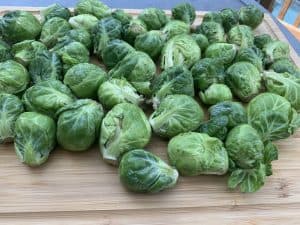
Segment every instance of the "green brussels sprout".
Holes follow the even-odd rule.
[[[233,64],[227,69],[225,78],[225,82],[230,88],[233,93],[244,102],[248,102],[249,101],[255,96],[259,93],[262,88],[261,80],[261,75],[257,68],[252,64],[248,62],[238,62]]]
[[[128,82],[124,79],[117,79],[113,78],[109,80],[104,82],[103,82],[100,86],[98,90],[98,97],[99,101],[103,104],[104,107],[109,109],[118,104],[126,102],[138,105],[144,100],[142,96],[139,95],[134,87]]]
[[[138,19],[132,19],[129,23],[124,25],[123,30],[123,39],[129,43],[133,45],[134,45],[135,40],[138,35],[142,34],[147,32],[147,27],[145,23],[142,20]]]
[[[160,9],[156,8],[148,8],[144,10],[139,14],[138,18],[143,21],[146,25],[148,30],[158,30],[165,26],[165,25],[168,21],[168,19],[164,11]]]
[[[87,30],[89,32],[91,32],[98,22],[97,16],[96,18],[95,16],[88,14],[79,14],[81,15],[74,16],[69,19],[69,23],[73,29],[77,29],[79,28]]]
[[[51,151],[55,148],[56,142],[56,127],[55,123],[53,119],[45,115],[40,114],[35,112],[23,112],[18,118],[15,123],[15,140],[14,144],[16,153],[22,163],[24,163],[30,166],[38,166],[44,163],[48,158]]]
[[[220,102],[224,101],[228,101],[232,100],[232,94],[230,88],[223,84],[212,83],[214,84],[211,85],[204,91],[199,92],[200,99],[201,99],[203,103],[210,105],[213,105]]]
[[[74,11],[76,15],[83,14],[89,14],[94,16],[98,18],[99,19],[101,19],[110,15],[111,12],[108,6],[102,3],[101,1],[97,0],[79,0],[76,5]]]
[[[168,22],[162,29],[163,34],[165,35],[165,39],[168,40],[175,36],[183,34],[189,34],[190,32],[190,28],[189,24],[186,23],[179,20],[172,20]]]
[[[88,63],[80,63],[70,68],[66,73],[64,77],[63,83],[69,87],[78,98],[96,98],[97,94],[98,87],[107,79],[107,75],[105,71],[98,66]]]
[[[119,171],[121,181],[126,188],[131,191],[136,192],[146,193],[147,192],[154,193],[162,191],[168,188],[175,186],[178,178],[178,174],[177,170],[171,167],[161,159],[151,153],[141,149],[136,149],[129,152],[125,153],[120,162]]]
[[[62,6],[62,5],[56,3],[51,5],[50,5],[46,8],[42,10],[41,10],[40,14],[42,18],[43,23],[44,22],[50,19],[55,17],[59,17],[64,19],[67,20],[71,17],[71,13],[69,9]]]
[[[272,37],[268,34],[260,34],[262,35],[258,35],[254,37],[254,45],[260,49],[264,49],[262,48],[268,43],[273,41]]]
[[[118,162],[122,154],[131,150],[145,147],[150,140],[151,136],[151,128],[148,121],[146,116],[142,110],[137,106],[133,104],[129,103],[121,103],[116,105],[107,113],[102,122],[99,143],[102,156],[105,161],[109,163],[114,165],[118,164]]]
[[[134,52],[127,54],[113,69],[108,72],[109,76],[115,78],[124,78],[133,85],[134,88],[140,93],[147,96],[151,94],[150,85],[151,81],[155,75],[156,71],[156,67],[154,63],[150,57],[144,52],[134,51]]]
[[[0,93],[2,92],[12,94],[16,94],[21,92],[25,90],[29,83],[30,79],[29,75],[25,67],[18,63],[12,60],[10,60],[0,63]]]
[[[237,48],[234,44],[222,43],[215,43],[209,46],[208,47],[205,52],[205,57],[208,58],[216,58],[220,60],[224,65],[228,65],[232,63],[235,57],[237,52]]]
[[[284,73],[286,72],[291,74],[299,78],[300,76],[300,70],[290,59],[286,58],[276,60],[274,63],[272,63],[269,69],[273,70],[278,73]]]
[[[290,53],[289,46],[287,43],[277,40],[278,41],[273,41],[268,43],[264,45],[263,50],[265,56],[265,60],[264,58],[266,64],[270,64],[274,62],[279,59],[285,58],[289,58]]]
[[[127,13],[124,10],[120,9],[116,9],[118,10],[114,10],[111,14],[112,17],[120,21],[122,25],[123,26],[129,23],[132,18],[132,15],[131,15]]]
[[[289,137],[290,135],[294,133],[297,128],[300,127],[300,117],[298,113],[292,107],[290,102],[283,97],[276,94],[270,93],[262,93],[254,98],[249,102],[247,110],[248,122],[250,125],[256,129],[262,138],[263,141],[273,141]]]
[[[225,73],[225,69],[223,64],[220,59],[212,58],[204,58],[195,63],[191,70],[191,72],[193,76],[195,86],[197,90],[204,90],[208,88],[211,84],[216,83],[223,83],[224,81]]]
[[[162,32],[161,31],[153,30],[151,31],[149,31],[143,34],[141,34],[136,37],[134,46],[136,50],[145,52],[146,53],[153,59],[156,59],[160,54],[165,42],[164,36]]]
[[[212,137],[215,137],[223,141],[226,139],[228,131],[227,125],[228,123],[228,119],[224,116],[214,119],[211,119],[207,121],[202,122],[199,127],[197,131],[201,133],[205,133]]]
[[[194,21],[196,17],[195,8],[189,3],[182,3],[177,5],[173,8],[172,9],[172,17],[177,20],[180,20],[188,24],[193,24]]]
[[[258,48],[254,47],[249,47],[245,48],[240,48],[235,59],[235,62],[242,62],[242,61],[251,63],[261,72],[262,72],[264,68],[263,65],[263,53]]]
[[[202,109],[196,101],[192,97],[185,95],[176,94],[166,96],[161,102],[157,109],[150,115],[149,121],[151,125],[154,132],[160,136],[170,138],[184,132],[192,131],[198,128],[200,124],[204,117],[204,114]]]
[[[239,22],[242,24],[244,24],[251,27],[253,29],[254,29],[260,25],[263,20],[264,16],[264,14],[260,9],[253,5],[246,5],[248,6],[241,7],[239,11]]]
[[[91,49],[92,43],[92,38],[90,34],[87,30],[79,28],[77,29],[72,29],[67,32],[64,37],[59,38],[57,43],[51,50],[51,51],[55,51],[70,43],[75,41],[78,42],[82,43],[87,49]]]
[[[254,44],[254,36],[252,32],[251,28],[245,25],[237,25],[230,29],[227,35],[227,42],[232,44],[236,44],[238,46],[243,48],[252,47]]]
[[[102,119],[104,115],[103,109],[101,105],[95,101],[88,99],[82,99],[74,102],[61,108],[57,113],[58,118],[57,125],[57,141],[60,146],[67,150],[74,151],[83,151],[89,149],[94,143],[99,134],[100,127]]]
[[[19,116],[20,114],[24,112],[24,108],[22,103],[20,99],[16,96],[11,94],[4,93],[0,93],[0,144],[5,143],[12,142],[14,138],[14,134],[15,122]]]
[[[172,38],[168,41],[167,42],[162,50],[161,68],[166,69],[175,65],[183,65],[189,68],[195,64],[195,62],[199,60],[201,56],[201,51],[199,47],[192,37],[188,35],[184,34],[182,35],[178,35]]]
[[[41,31],[41,25],[37,18],[30,13],[25,11],[21,11],[17,10],[18,11],[11,11],[4,14],[2,18],[0,18],[0,32],[4,40],[9,43],[15,43],[20,42],[24,40],[32,40],[39,36],[39,35]]]
[[[61,80],[62,78],[62,65],[61,61],[59,57],[55,52],[51,52],[47,50],[44,50],[37,53],[30,63],[28,69],[30,75],[33,83],[37,83],[46,80],[54,79],[55,80]]]
[[[220,12],[210,12],[206,13],[203,17],[202,22],[214,22],[222,24],[222,17]]]
[[[227,32],[233,27],[239,23],[239,15],[237,11],[233,9],[227,8],[226,8],[222,10],[221,9],[220,13],[222,20],[222,24],[225,31],[226,32]]]
[[[101,52],[101,57],[104,64],[108,69],[112,69],[113,67],[117,65],[117,63],[130,53],[134,52],[135,50],[133,47],[126,42],[122,40],[116,39],[109,41],[102,51]]]
[[[226,173],[229,165],[227,152],[222,143],[219,139],[215,138],[203,133],[190,132],[186,133],[180,134],[171,139],[168,145],[168,155],[171,165],[175,166],[181,175],[188,176],[195,176],[203,174],[207,174],[222,175]]]
[[[208,40],[206,36],[202,34],[192,34],[191,37],[195,40],[202,52],[206,51],[205,50],[209,45],[209,44]]]
[[[200,33],[206,36],[210,44],[215,43],[225,42],[225,32],[221,24],[213,21],[209,21],[211,22],[203,22],[201,25],[197,26],[195,31],[196,33]]]
[[[15,61],[19,62],[20,63],[25,66],[27,66],[35,57],[38,52],[48,49],[47,48],[43,43],[37,41],[31,40],[26,40],[21,42],[20,42],[13,45],[12,48],[12,53],[14,57]]]
[[[70,89],[66,86],[60,81],[56,80],[45,80],[47,81],[42,81],[34,85],[26,90],[24,94],[22,99],[27,111],[32,111],[44,114],[54,118],[57,111],[64,106],[72,103],[75,99]]]
[[[5,42],[0,39],[0,62],[3,62],[8,60],[12,58],[11,51],[11,47]]]

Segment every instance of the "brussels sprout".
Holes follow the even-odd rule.
[[[214,43],[225,42],[225,33],[223,28],[221,24],[216,22],[210,21],[212,22],[204,22],[200,25],[196,27],[196,33],[200,33],[206,36],[210,44]]]
[[[82,151],[86,150],[91,147],[94,142],[99,134],[99,130],[104,113],[101,105],[95,101],[88,99],[82,99],[74,102],[61,108],[57,113],[58,117],[57,126],[57,141],[64,149],[72,151]]]
[[[192,34],[191,37],[195,40],[202,52],[206,51],[205,50],[209,45],[209,44],[208,40],[206,36],[202,34]]]
[[[172,20],[168,22],[162,29],[163,34],[165,35],[165,39],[168,40],[177,35],[186,34],[190,33],[190,26],[184,22],[177,20]]]
[[[0,62],[3,62],[8,60],[12,58],[11,51],[10,53],[11,48],[7,43],[1,40],[0,41]]]
[[[150,57],[146,54],[138,51],[134,51],[134,52],[127,54],[113,69],[109,71],[109,76],[115,78],[124,78],[133,85],[138,92],[144,95],[151,95],[150,87],[150,83],[155,75],[156,71],[156,67],[154,63]]]
[[[63,80],[64,84],[68,86],[78,98],[96,98],[97,94],[98,87],[107,79],[107,75],[105,71],[98,66],[88,63],[80,63],[70,68],[65,75]]]
[[[233,27],[239,23],[239,15],[237,11],[233,9],[227,8],[226,8],[222,10],[221,9],[220,13],[222,20],[222,24],[225,31],[226,32],[227,32]]]
[[[264,45],[268,43],[273,41],[272,37],[268,34],[260,34],[262,35],[258,35],[254,37],[254,42],[255,46],[261,49],[263,49]]]
[[[143,21],[146,25],[148,30],[158,30],[162,28],[168,21],[168,19],[164,11],[160,9],[156,8],[148,8],[144,10],[139,14],[138,18]]]
[[[278,73],[284,73],[286,72],[291,74],[299,78],[300,76],[300,70],[291,60],[287,58],[277,59],[274,63],[271,64],[270,69],[273,70]]]
[[[286,138],[293,134],[298,127],[300,127],[300,117],[298,113],[292,108],[291,103],[284,98],[276,94],[270,93],[262,93],[250,101],[248,105],[247,111],[248,119],[248,123],[256,129],[262,138],[263,141],[271,141]]]
[[[194,96],[194,84],[192,75],[190,71],[183,66],[174,66],[169,68],[168,68],[158,76],[155,77],[150,86],[153,93],[153,100],[152,98],[154,108],[155,108],[159,105],[161,100],[168,95],[173,94],[183,94],[191,96]]]
[[[54,79],[55,80],[61,80],[62,78],[62,64],[58,55],[54,52],[49,52],[48,50],[44,50],[39,52],[35,55],[35,57],[30,63],[28,68],[33,83],[37,83],[46,80]]]
[[[264,45],[263,50],[263,51],[265,55],[265,63],[268,64],[272,63],[279,59],[285,58],[289,58],[290,53],[289,46],[287,43],[277,40],[278,41],[273,41],[268,43]]]
[[[239,13],[239,22],[242,24],[244,24],[251,27],[253,29],[254,29],[260,25],[263,20],[264,16],[263,12],[260,9],[253,5],[248,5],[244,7],[242,7],[240,8]]]
[[[57,111],[64,106],[72,103],[75,99],[70,89],[61,82],[57,80],[49,80],[43,81],[38,83],[27,89],[23,96],[23,101],[27,111],[32,111],[41,113],[49,116],[54,118]]]
[[[237,49],[235,45],[226,43],[215,43],[209,46],[208,47],[205,52],[205,57],[208,58],[216,58],[218,59],[225,65],[231,64],[235,57],[237,52]]]
[[[59,38],[57,44],[50,50],[55,51],[70,43],[75,41],[78,42],[82,43],[87,49],[91,49],[92,43],[92,39],[90,34],[87,30],[78,28],[79,29],[73,29],[68,31],[63,37]]]
[[[255,96],[259,93],[262,88],[261,79],[261,75],[257,68],[252,64],[247,62],[238,62],[233,64],[227,69],[225,78],[225,82],[230,88],[232,92],[244,102],[248,102],[249,101]]]
[[[191,70],[194,79],[194,83],[197,90],[204,90],[208,88],[211,84],[216,83],[224,83],[225,69],[221,61],[221,60],[213,58],[204,58],[195,63]]]
[[[194,21],[196,17],[195,8],[189,3],[182,3],[177,5],[173,8],[172,9],[172,17],[177,20],[181,20],[188,24],[193,24]]]
[[[129,43],[133,45],[137,36],[139,35],[147,32],[147,27],[145,23],[142,20],[138,19],[132,19],[128,24],[124,25],[123,30],[123,39]]]
[[[50,19],[55,17],[59,17],[64,19],[67,20],[71,17],[71,13],[68,8],[66,8],[59,4],[55,3],[55,4],[50,5],[46,8],[42,10],[41,9],[40,15],[41,13],[42,21],[44,22]]]
[[[214,119],[211,119],[207,121],[202,122],[199,127],[197,131],[201,133],[205,133],[212,137],[215,137],[223,141],[226,139],[228,131],[227,125],[228,123],[228,119],[224,116]]]
[[[201,55],[201,51],[199,47],[192,37],[188,35],[184,34],[182,35],[178,35],[172,38],[167,42],[162,50],[161,68],[166,69],[175,65],[183,65],[189,68],[198,60],[200,59]]]
[[[237,25],[230,29],[227,36],[227,42],[233,44],[235,44],[243,48],[250,47],[254,45],[254,36],[252,32],[251,28],[245,25]]]
[[[147,192],[154,193],[159,192],[168,188],[172,188],[176,183],[178,178],[178,174],[177,170],[171,167],[167,164],[161,159],[151,153],[141,149],[136,149],[126,153],[122,158],[120,162],[119,171],[121,181],[126,188],[134,192],[140,192],[144,193]]]
[[[227,85],[214,83],[215,84],[210,85],[204,92],[199,92],[200,99],[201,99],[203,103],[210,105],[213,105],[219,102],[232,100],[232,95],[231,90],[226,86]]]
[[[168,145],[168,154],[171,165],[175,166],[178,169],[179,173],[185,176],[196,176],[202,174],[207,174],[222,175],[226,173],[228,169],[228,155],[222,143],[219,139],[215,138],[203,133],[190,132],[181,134],[171,139]]]
[[[19,62],[20,63],[25,66],[27,66],[35,57],[38,52],[48,49],[47,48],[43,43],[37,41],[31,40],[26,40],[21,42],[20,42],[13,45],[12,48],[12,53],[14,57],[15,61]]]
[[[255,47],[250,47],[246,48],[241,48],[238,52],[235,61],[238,62],[243,62],[241,61],[253,63],[252,64],[261,72],[263,71],[263,54],[260,49],[259,49]]]
[[[91,32],[98,22],[97,16],[96,18],[95,16],[88,14],[79,14],[81,15],[74,16],[69,19],[69,21],[68,21],[72,28],[77,29],[79,28],[84,29],[90,32]]]
[[[13,141],[15,135],[14,134],[14,130],[15,122],[19,116],[20,114],[24,112],[24,108],[22,103],[20,99],[16,96],[11,94],[1,93],[0,94],[0,144],[5,143],[7,143]]]
[[[118,104],[126,102],[134,104],[139,105],[143,100],[142,96],[139,95],[134,87],[128,82],[124,79],[114,79],[114,78],[107,81],[103,82],[100,86],[98,90],[98,98],[100,102],[104,105],[104,107],[109,109]]]
[[[16,153],[22,163],[24,163],[30,166],[38,166],[44,163],[48,159],[50,152],[54,149],[56,144],[56,137],[55,139],[56,132],[56,127],[55,123],[53,119],[47,116],[34,112],[23,112],[18,118],[15,123],[15,142],[14,144]]]
[[[122,154],[128,151],[135,149],[142,148],[146,146],[150,140],[151,136],[151,128],[148,121],[146,116],[142,110],[134,104],[126,103],[121,103],[116,105],[107,113],[102,122],[99,142],[101,153],[105,161],[111,164],[116,165]]]
[[[192,131],[198,128],[200,124],[204,117],[204,114],[202,109],[196,101],[192,97],[185,95],[176,94],[174,95],[169,95],[163,99],[157,109],[150,115],[149,121],[151,125],[154,132],[160,136],[170,138],[184,132]]]
[[[76,5],[74,11],[76,15],[83,14],[90,14],[98,18],[99,19],[101,19],[110,15],[111,12],[108,6],[102,3],[101,1],[97,0],[79,0]]]
[[[11,11],[4,14],[2,18],[0,18],[0,32],[4,40],[9,43],[16,43],[25,40],[34,39],[40,34],[41,30],[41,25],[37,18],[30,13],[25,11],[21,11],[17,10],[18,11]]]
[[[157,58],[159,56],[164,45],[165,40],[162,32],[161,31],[153,30],[146,33],[138,35],[135,40],[135,44],[134,46],[136,50],[145,52],[146,53],[153,59]]]
[[[21,92],[26,89],[28,85],[30,80],[29,75],[25,67],[18,63],[12,60],[10,60],[0,63],[0,93],[2,92],[12,94],[16,94]]]
[[[127,13],[124,10],[120,9],[116,9],[118,10],[114,10],[111,14],[112,17],[120,21],[122,25],[123,26],[129,23],[132,18],[132,15],[131,15]]]
[[[103,62],[108,69],[110,69],[117,65],[117,63],[130,53],[134,52],[135,51],[133,47],[126,42],[122,40],[116,39],[109,41],[105,47],[101,52],[101,57]]]
[[[222,17],[220,13],[221,12],[210,12],[206,13],[203,17],[202,23],[203,22],[214,22],[222,24]]]

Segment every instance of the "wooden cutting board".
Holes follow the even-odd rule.
[[[223,225],[236,224],[254,225],[263,224],[291,224],[300,225],[300,130],[295,135],[287,139],[277,142],[280,151],[279,160],[273,163],[274,167],[274,175],[268,178],[264,187],[258,192],[251,194],[242,194],[236,191],[229,191],[226,186],[226,176],[179,177],[178,185],[174,188],[158,194],[136,194],[126,191],[119,181],[117,169],[103,162],[97,147],[83,153],[72,153],[59,148],[54,151],[46,164],[38,168],[30,168],[20,163],[17,158],[12,145],[0,145],[0,225],[40,225],[44,224],[79,225],[142,225],[146,224],[157,225],[161,224],[178,225],[188,224],[192,225],[209,224]],[[283,41],[287,41],[270,16],[266,15],[264,21],[257,30],[258,33],[267,33]],[[167,143],[157,137],[153,137],[148,149],[166,160],[166,149]],[[291,58],[300,67],[300,62],[296,52],[291,47]],[[39,8],[24,8],[18,8],[38,14]],[[0,16],[4,11],[16,9],[11,7],[1,7]],[[205,12],[198,12],[197,24]],[[133,14],[137,14],[141,10],[127,10]]]

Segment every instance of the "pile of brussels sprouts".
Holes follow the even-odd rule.
[[[172,8],[172,17],[167,16],[163,10],[155,8],[144,9],[136,18],[121,10],[112,10],[98,0],[79,0],[73,13],[56,3],[41,11],[41,21],[26,11],[13,11],[5,13],[0,19],[0,143],[14,142],[16,154],[21,161],[30,166],[38,166],[46,162],[51,152],[58,146],[70,151],[86,151],[97,142],[104,161],[118,167],[121,181],[130,190],[137,192],[158,192],[176,185],[179,174],[183,176],[197,176],[203,174],[221,175],[228,174],[228,187],[232,189],[239,187],[241,192],[255,192],[263,186],[267,177],[272,174],[271,162],[279,157],[274,141],[289,137],[300,125],[300,70],[290,61],[288,44],[264,34],[255,36],[253,31],[263,20],[263,13],[252,4],[239,10],[227,9],[205,14],[202,23],[196,27],[192,25],[196,16],[194,7],[186,2]],[[144,150],[151,138],[152,132],[169,143],[167,151],[170,165],[148,151]],[[204,108],[208,108],[208,118],[205,118]],[[92,64],[90,56],[99,61]],[[145,114],[150,108],[152,112],[149,117]]]

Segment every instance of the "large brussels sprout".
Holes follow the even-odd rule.
[[[209,21],[211,22],[204,22],[200,25],[196,27],[196,33],[201,33],[206,36],[210,44],[215,43],[225,42],[225,33],[223,28],[221,24],[213,21]]]
[[[221,9],[220,13],[222,20],[223,27],[225,31],[226,32],[227,32],[233,27],[239,23],[239,15],[237,11],[233,9],[227,8],[226,8],[222,10]]]
[[[186,23],[179,20],[172,20],[168,22],[162,29],[163,34],[165,35],[165,39],[168,40],[177,35],[186,34],[190,33],[190,26]]]
[[[227,35],[227,42],[233,44],[235,44],[243,48],[250,47],[254,45],[254,36],[250,27],[245,25],[237,25],[230,29],[230,30]]]
[[[121,103],[116,105],[107,113],[102,122],[99,143],[101,152],[104,159],[107,162],[114,165],[118,164],[118,161],[123,153],[131,150],[145,147],[148,143],[151,137],[151,128],[148,121],[146,116],[142,110],[137,106],[133,104],[129,103]]]
[[[202,52],[206,51],[205,50],[209,45],[209,44],[208,40],[206,36],[202,34],[197,34],[195,33],[190,36],[195,40],[199,47]]]
[[[113,69],[109,71],[109,76],[115,78],[124,78],[132,84],[138,92],[144,95],[150,95],[151,91],[150,90],[150,83],[154,76],[156,72],[156,67],[154,63],[150,57],[144,52],[135,51],[126,55]]]
[[[182,3],[177,5],[173,8],[172,9],[172,17],[177,20],[181,20],[188,24],[192,24],[194,21],[196,17],[195,8],[189,3]]]
[[[230,89],[226,86],[227,85],[214,83],[214,84],[211,85],[204,91],[199,92],[199,95],[202,102],[209,105],[213,105],[219,102],[232,100],[232,94]]]
[[[269,42],[263,46],[263,51],[265,55],[265,63],[268,64],[272,63],[279,59],[285,58],[289,58],[290,53],[289,46],[287,43],[278,40],[276,41]]]
[[[268,43],[273,41],[272,37],[268,34],[261,34],[254,37],[254,42],[255,46],[261,49],[263,49],[264,45]]]
[[[20,160],[24,163],[30,166],[38,166],[44,163],[48,158],[51,151],[55,148],[56,142],[56,127],[55,123],[53,119],[45,115],[40,114],[35,112],[23,112],[18,118],[15,123],[15,140],[14,144],[16,153]]]
[[[9,43],[14,43],[19,42],[25,40],[32,40],[36,38],[40,34],[41,30],[41,25],[37,18],[30,13],[25,11],[21,11],[17,10],[18,11],[11,11],[4,14],[2,18],[0,18],[0,32],[4,40],[8,42]]]
[[[196,176],[202,174],[207,174],[222,175],[226,173],[228,169],[229,162],[228,157],[226,150],[223,145],[222,141],[218,139],[203,133],[189,132],[187,133],[180,134],[171,139],[168,145],[168,155],[171,165],[175,166],[178,169],[179,173],[185,176]]]
[[[150,115],[149,121],[151,125],[154,132],[160,136],[170,138],[184,132],[192,131],[198,128],[200,124],[204,117],[204,114],[202,109],[196,101],[192,97],[185,95],[176,94],[174,95],[169,95],[163,99],[157,109]]]
[[[148,30],[158,30],[162,28],[168,21],[168,19],[164,11],[160,9],[156,8],[148,8],[144,10],[139,14],[138,18],[143,21],[146,25]]]
[[[206,13],[203,17],[202,22],[212,22],[210,21],[216,22],[222,24],[222,17],[220,13],[221,12],[210,12]]]
[[[135,40],[138,35],[142,34],[147,32],[147,27],[145,23],[142,20],[138,19],[131,19],[129,23],[124,25],[123,30],[123,39],[129,43],[133,45],[134,45]]]
[[[20,99],[16,96],[11,94],[1,93],[0,94],[0,144],[9,142],[13,141],[15,135],[14,134],[15,122],[19,116],[20,114],[24,112],[24,108],[22,103]]]
[[[245,48],[241,48],[238,52],[235,60],[236,62],[240,62],[244,61],[245,62],[249,62],[253,64],[260,72],[262,72],[264,68],[263,67],[263,54],[260,49],[259,49],[255,47],[249,47]]]
[[[8,60],[12,58],[11,49],[11,47],[5,42],[0,39],[0,62],[3,62]]]
[[[96,98],[97,94],[98,87],[107,79],[107,75],[105,71],[98,66],[88,63],[80,63],[70,68],[65,75],[63,80],[64,84],[68,86],[78,98]]]
[[[161,68],[164,69],[171,67],[175,65],[183,65],[189,68],[198,60],[200,59],[201,55],[201,51],[199,47],[192,37],[188,35],[184,34],[182,35],[178,35],[172,38],[168,41],[167,42],[162,50]]]
[[[99,101],[103,104],[104,107],[109,109],[118,104],[126,102],[138,105],[143,101],[143,97],[137,93],[136,89],[128,82],[124,79],[114,79],[114,78],[107,81],[103,82],[100,86],[98,90],[98,97]]]
[[[220,59],[221,62],[225,65],[231,64],[235,57],[237,52],[237,48],[234,44],[222,43],[215,43],[209,46],[208,47],[205,52],[205,57],[208,58],[215,58]]]
[[[259,93],[262,88],[261,80],[261,75],[257,68],[252,64],[248,62],[237,62],[232,65],[227,69],[225,78],[225,82],[230,88],[233,93],[244,102],[248,102],[249,101],[255,96]]]
[[[10,60],[0,63],[0,93],[2,92],[6,93],[15,94],[19,93],[25,90],[29,83],[30,79],[29,75],[25,67],[18,63],[12,60]]]
[[[246,5],[248,6],[241,7],[239,11],[239,22],[242,24],[244,24],[251,27],[253,29],[260,25],[263,20],[264,16],[264,14],[260,9],[253,5]]]
[[[67,20],[71,17],[71,13],[69,9],[62,6],[62,5],[55,3],[51,5],[50,5],[46,8],[42,10],[41,9],[40,15],[41,13],[42,21],[44,22],[54,17],[59,17],[64,19]]]
[[[81,15],[74,16],[69,19],[69,21],[68,21],[72,28],[77,29],[79,28],[84,29],[90,32],[91,32],[98,22],[97,16],[96,18],[95,16],[88,14],[79,14]]]
[[[125,10],[119,9],[115,9],[117,10],[114,10],[111,14],[112,17],[120,21],[123,27],[126,24],[128,24],[132,18],[132,15],[129,14],[124,11]]]
[[[25,105],[27,111],[32,111],[41,113],[49,116],[54,118],[57,111],[64,106],[72,103],[75,99],[70,89],[61,82],[57,80],[48,80],[46,81],[42,81],[38,83],[27,89],[23,96],[23,101]]]
[[[101,123],[104,113],[101,105],[95,101],[88,99],[82,99],[74,102],[61,108],[57,113],[58,117],[57,126],[57,138],[58,144],[62,146],[64,149],[72,151],[82,151],[86,150],[92,146],[99,134],[100,127]]]
[[[79,0],[76,5],[74,11],[76,15],[81,14],[90,14],[98,18],[99,19],[101,19],[108,16],[111,12],[108,6],[107,6],[100,1],[98,0]]]
[[[274,63],[272,63],[269,69],[273,70],[278,73],[284,73],[286,72],[291,74],[299,78],[300,76],[300,70],[290,59],[286,58],[276,60]]]
[[[87,30],[79,28],[75,29],[72,29],[67,32],[64,37],[59,38],[57,43],[51,50],[51,51],[55,51],[70,43],[70,42],[74,42],[74,41],[82,43],[87,49],[91,49],[92,43],[92,39],[91,35]]]
[[[172,188],[176,183],[178,178],[178,174],[177,170],[171,167],[161,159],[151,153],[141,149],[136,149],[129,152],[125,153],[120,162],[119,171],[121,181],[126,188],[134,192],[139,192],[146,193],[144,192],[156,193],[168,188]]]

